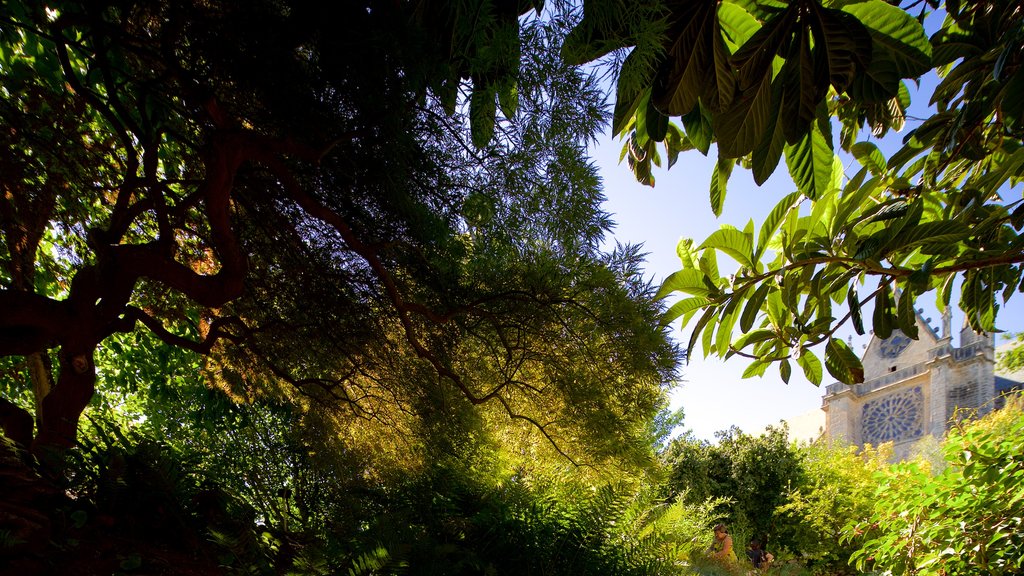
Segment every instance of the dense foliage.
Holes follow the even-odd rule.
[[[824,370],[812,347],[824,344],[824,369],[848,385],[864,379],[859,358],[835,332],[847,323],[862,335],[867,325],[882,339],[897,329],[916,339],[915,301],[930,292],[943,311],[958,288],[960,305],[974,330],[994,331],[999,305],[1024,288],[1023,203],[1009,189],[1024,177],[1022,14],[1016,1],[1000,0],[969,2],[928,0],[900,6],[883,0],[705,1],[664,3],[661,42],[652,42],[634,23],[645,18],[623,2],[589,0],[584,20],[568,38],[565,54],[581,62],[624,47],[634,47],[622,62],[612,131],[626,140],[622,154],[640,181],[653,185],[652,165],[660,165],[662,144],[670,168],[681,152],[696,149],[707,155],[714,142],[719,156],[711,180],[711,206],[719,214],[735,165],[750,168],[758,185],[768,179],[784,156],[797,191],[785,196],[758,227],[725,225],[701,242],[682,241],[678,247],[683,269],[666,279],[660,295],[681,294],[665,321],[679,319],[691,330],[688,351],[701,342],[705,354],[750,359],[747,375],[761,375],[773,364],[787,382],[796,364],[813,383],[821,382]],[[916,119],[907,118],[912,94],[907,81],[920,84],[915,96],[928,104],[915,106]],[[910,128],[895,149],[880,138],[889,131]],[[861,167],[846,174],[841,155],[853,156]],[[733,261],[719,267],[719,255]]]
[[[317,3],[225,0],[161,3],[55,1],[0,4],[0,438],[0,564],[22,573],[309,574],[718,574],[744,570],[704,559],[713,522],[732,525],[737,553],[756,535],[783,560],[777,569],[844,573],[846,558],[890,570],[1009,573],[1021,568],[1019,409],[959,430],[948,442],[942,469],[921,463],[883,470],[884,452],[790,445],[779,428],[756,438],[730,429],[713,445],[683,437],[655,456],[682,414],[667,412],[665,392],[681,356],[663,321],[700,316],[689,348],[752,356],[750,375],[777,361],[786,380],[794,361],[816,382],[823,368],[809,347],[827,341],[825,366],[843,382],[858,379],[859,363],[833,333],[847,319],[862,331],[861,305],[875,301],[875,334],[911,330],[914,297],[936,288],[946,306],[954,276],[964,274],[961,304],[975,328],[992,328],[999,292],[1006,298],[1020,283],[1022,208],[993,196],[1021,175],[1020,14],[1010,2],[947,3],[948,18],[929,41],[920,19],[882,0],[624,3],[601,0],[545,7],[528,0]],[[643,278],[638,248],[601,249],[610,224],[586,146],[604,126],[604,95],[596,78],[572,64],[636,46],[621,64],[612,130],[627,137],[625,156],[640,180],[651,182],[663,141],[670,166],[684,149],[719,150],[711,200],[719,209],[734,165],[750,166],[761,183],[784,157],[800,191],[784,198],[761,230],[724,228],[699,246],[680,244],[683,269],[659,293]],[[933,92],[937,109],[889,159],[858,132],[865,124],[877,135],[903,125],[911,81],[935,67],[946,77]],[[839,144],[865,167],[844,180],[830,130],[836,117],[842,126]],[[657,298],[677,289],[691,295],[666,312]],[[734,276],[719,273],[718,251],[742,265]],[[841,543],[835,526],[869,519]],[[893,489],[873,496],[872,477]]]
[[[164,344],[198,353],[207,381],[240,400],[267,396],[318,413],[319,423],[374,438],[421,434],[446,414],[477,409],[477,417],[510,420],[531,428],[570,461],[596,463],[616,455],[642,462],[649,454],[648,425],[662,403],[662,386],[673,375],[677,353],[656,321],[659,310],[639,272],[640,255],[630,246],[605,254],[598,247],[610,221],[599,209],[600,185],[583,149],[603,121],[601,93],[589,78],[556,57],[566,21],[527,15],[528,4],[486,4],[472,17],[448,5],[424,8],[381,2],[318,6],[224,1],[139,6],[117,3],[5,4],[0,49],[7,163],[1,218],[4,240],[0,273],[0,351],[13,378],[3,401],[5,430],[40,454],[73,445],[80,415],[108,375],[97,355],[110,356],[119,373],[154,374],[163,348],[148,356],[118,336],[147,330]],[[15,401],[31,388],[36,401],[35,439]],[[501,103],[501,115],[480,115],[481,97]],[[452,39],[450,48],[433,42],[438,34]]]
[[[947,438],[943,449],[947,466],[937,474],[918,462],[901,463],[881,476],[870,515],[860,524],[849,527],[850,537],[863,543],[851,558],[860,569],[886,570],[894,574],[990,575],[1019,574],[1024,567],[1024,451],[1020,440],[1024,427],[1024,405],[1019,395],[1003,409],[977,422],[958,425]]]

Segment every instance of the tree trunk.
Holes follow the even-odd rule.
[[[75,445],[77,428],[81,415],[93,396],[95,390],[96,374],[92,356],[95,348],[91,348],[87,351],[73,353],[62,350],[60,354],[61,361],[60,374],[56,384],[43,399],[39,431],[32,445],[32,451],[43,464],[58,470],[65,451]]]
[[[49,393],[51,389],[51,380],[50,371],[47,366],[48,362],[44,362],[43,357],[44,352],[31,354],[26,357],[26,362],[28,366],[30,378],[32,382],[35,402],[35,411],[36,425],[37,429],[42,429],[42,419],[43,411],[42,406],[43,400]]]

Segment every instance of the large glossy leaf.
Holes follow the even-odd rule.
[[[673,11],[672,16],[675,21],[669,31],[671,40],[667,49],[663,66],[654,85],[652,100],[659,109],[671,116],[679,116],[691,111],[701,96],[712,90],[715,83],[714,36],[719,33],[716,15],[716,2],[708,0],[699,0],[685,4]]]
[[[829,373],[840,382],[849,385],[860,383],[864,381],[864,369],[859,358],[842,339],[830,338],[826,345],[825,366]]]
[[[797,5],[793,4],[788,8],[769,20],[735,52],[732,58],[733,64],[738,72],[738,87],[743,93],[760,85],[766,76],[770,78],[772,74],[772,62],[775,56],[779,53],[785,42],[791,35],[797,23]]]
[[[661,321],[662,325],[667,325],[684,315],[709,305],[713,302],[710,299],[701,297],[691,297],[679,301],[672,305],[663,315]]]
[[[772,116],[771,103],[771,79],[769,74],[764,77],[758,87],[737,100],[731,108],[714,116],[714,126],[718,137],[719,153],[728,158],[738,158],[749,154],[760,141]]]
[[[776,81],[782,88],[782,96],[780,117],[786,141],[791,144],[798,142],[807,132],[814,118],[818,102],[822,100],[827,92],[828,87],[827,70],[823,70],[820,79],[816,63],[825,61],[820,55],[816,58],[810,46],[810,30],[801,27],[795,40],[794,49],[783,65]]]
[[[752,326],[771,287],[769,283],[766,282],[759,285],[747,302],[743,310],[740,321],[740,328],[743,333],[748,333]]]
[[[884,285],[880,287],[878,294],[875,299],[875,305],[873,315],[873,330],[876,337],[884,340],[890,337],[892,333],[895,316],[890,289],[888,285]]]
[[[823,374],[821,361],[809,350],[805,348],[797,359],[797,363],[803,370],[805,377],[813,384],[817,386],[821,383]]]
[[[916,312],[914,307],[915,295],[908,289],[904,289],[899,295],[897,303],[897,325],[903,333],[915,341],[918,337],[918,328],[916,318]]]
[[[787,166],[792,177],[801,192],[809,198],[814,199],[820,195],[837,186],[842,174],[842,165],[821,132],[816,127],[809,132],[796,145],[787,145],[785,149]]]
[[[779,201],[765,219],[760,230],[756,250],[754,256],[755,261],[759,259],[766,249],[771,238],[775,233],[789,212],[793,210],[797,205],[801,196],[801,192],[792,192]]]
[[[782,119],[783,111],[781,106],[783,89],[782,82],[773,82],[772,89],[772,99],[771,110],[776,111],[770,114],[769,123],[762,134],[761,140],[752,152],[751,158],[752,170],[755,182],[760,186],[773,174],[781,158],[786,142],[783,130]]]
[[[710,200],[713,213],[717,216],[721,216],[723,206],[726,195],[728,181],[735,164],[733,160],[720,157],[717,161],[712,176],[710,187]]]
[[[698,104],[694,109],[681,117],[685,132],[688,138],[695,148],[700,151],[703,155],[707,155],[714,137],[711,117],[704,107]]]
[[[826,69],[827,80],[840,93],[846,90],[858,72],[864,69],[870,64],[872,53],[872,38],[862,23],[848,13],[811,3],[816,19],[812,26],[816,51],[816,59],[823,63]]]
[[[707,296],[710,292],[705,281],[705,274],[699,270],[693,269],[685,269],[670,274],[665,280],[656,295],[654,299],[660,299],[665,297],[673,292],[682,292],[697,296]]]
[[[474,145],[478,148],[484,148],[489,144],[494,132],[497,107],[496,100],[496,95],[493,89],[475,86],[470,101],[470,120],[472,140]]]
[[[914,78],[931,69],[931,44],[921,23],[907,12],[882,0],[867,0],[845,4],[840,9],[853,15],[868,29],[875,46],[874,55],[881,50],[885,50],[892,59],[901,78]]]
[[[886,160],[884,156],[875,144],[868,142],[858,142],[853,145],[850,151],[858,161],[875,175],[879,175],[885,172],[886,168]]]
[[[642,102],[650,97],[650,87],[643,85],[637,80],[646,76],[643,61],[634,50],[625,59],[620,70],[617,84],[616,97],[612,121],[612,135],[617,136],[622,133]]]
[[[711,248],[723,251],[741,264],[753,269],[752,254],[753,249],[751,239],[749,235],[733,228],[721,228],[710,235],[702,244],[700,248]]]

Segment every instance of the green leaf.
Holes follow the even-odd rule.
[[[797,363],[803,370],[805,376],[810,382],[816,386],[821,383],[823,373],[822,369],[822,365],[820,361],[809,349],[804,349],[797,359]]]
[[[637,78],[644,78],[648,76],[644,68],[642,60],[634,49],[625,59],[620,70],[616,91],[616,99],[612,122],[612,132],[613,138],[622,134],[642,103],[650,98],[651,88],[638,88],[640,84]]]
[[[734,346],[737,350],[741,350],[750,345],[776,338],[776,335],[774,331],[766,329],[760,329],[743,335],[735,341]]]
[[[794,27],[797,23],[797,4],[793,4],[764,23],[759,30],[744,43],[732,57],[733,65],[737,70],[740,91],[745,93],[751,88],[771,81],[773,59],[778,54],[785,41],[790,38]]]
[[[782,123],[782,117],[783,111],[781,106],[783,89],[782,82],[772,82],[772,98],[771,109],[777,111],[769,116],[770,120],[764,132],[760,141],[752,152],[751,164],[755,182],[760,186],[765,183],[776,169],[786,143]]]
[[[899,295],[897,303],[897,324],[902,332],[913,340],[918,340],[918,328],[916,320],[916,312],[914,307],[915,297],[913,293],[908,289],[904,289]]]
[[[701,97],[715,88],[714,35],[719,33],[716,15],[716,2],[705,0],[696,0],[677,7],[679,13],[673,15],[679,25],[669,32],[670,42],[666,52],[666,68],[660,72],[652,97],[658,108],[671,116],[684,115],[692,111]]]
[[[770,283],[764,282],[755,290],[753,294],[747,302],[741,315],[740,328],[743,333],[747,333],[751,329],[759,311],[771,287]]]
[[[847,300],[850,311],[851,318],[854,328],[858,335],[864,335],[865,333],[859,298],[855,284],[849,288],[847,295]]]
[[[644,121],[642,126],[650,141],[661,142],[665,140],[668,128],[669,118],[656,109],[652,103],[648,102],[646,112],[643,116]],[[638,112],[638,130],[641,128],[640,116]]]
[[[884,340],[890,337],[892,333],[895,314],[892,308],[892,300],[889,285],[882,285],[875,299],[875,303],[873,315],[873,330],[876,337]]]
[[[749,154],[761,140],[772,115],[771,104],[772,100],[771,79],[770,74],[765,76],[758,88],[738,98],[730,108],[714,116],[714,123],[721,155],[730,158],[738,158]]]
[[[780,376],[784,383],[788,384],[790,380],[792,372],[792,367],[788,360],[783,359],[779,364]]]
[[[712,126],[712,119],[702,105],[697,104],[689,113],[683,115],[681,118],[686,134],[693,146],[704,155],[707,156],[711,144],[714,138],[714,132]]]
[[[692,358],[692,352],[698,337],[700,337],[703,330],[718,312],[718,308],[714,307],[710,307],[705,310],[704,314],[700,317],[695,325],[687,346],[686,358]]]
[[[845,342],[836,338],[830,338],[826,345],[825,360],[825,366],[829,373],[840,382],[849,385],[860,383],[864,381],[864,370],[861,361]]]
[[[712,175],[710,187],[710,200],[713,213],[717,217],[721,216],[729,178],[735,164],[734,160],[719,157]]]
[[[711,248],[723,251],[734,259],[739,263],[749,268],[753,268],[751,239],[749,235],[733,228],[725,228],[723,227],[710,235],[703,243],[700,247],[702,249]]]
[[[474,145],[479,149],[485,148],[490,142],[494,134],[496,110],[497,110],[494,89],[474,86],[470,102],[470,120],[472,140]]]
[[[756,263],[764,253],[770,240],[786,217],[789,212],[797,208],[801,196],[800,192],[792,192],[779,201],[765,219],[763,223],[758,238],[757,247],[753,259]]]
[[[687,298],[675,303],[666,311],[662,317],[661,322],[662,326],[667,326],[677,319],[684,315],[693,311],[712,304],[710,299],[702,297]]]
[[[857,142],[851,148],[851,152],[857,160],[873,174],[877,176],[883,174],[886,169],[886,159],[877,146],[869,142]]]
[[[755,376],[762,377],[766,371],[769,363],[755,360],[750,363],[741,376],[742,379],[750,378]]]
[[[904,228],[893,240],[896,244],[890,244],[890,249],[908,249],[916,246],[933,244],[948,245],[955,245],[967,239],[972,233],[972,229],[963,223],[955,221],[937,221],[933,222],[925,222],[909,228]]]
[[[515,81],[509,81],[502,89],[498,91],[498,99],[500,108],[504,117],[508,119],[514,119],[518,108],[519,98],[518,87]]]
[[[801,192],[810,199],[814,199],[837,186],[842,174],[842,164],[820,131],[816,127],[805,135],[801,141],[794,145],[787,145],[785,149],[786,159],[791,176]]]
[[[874,44],[873,54],[885,52],[892,57],[901,78],[916,78],[931,69],[931,44],[921,23],[905,10],[881,0],[866,0],[844,4],[840,9],[855,16],[868,30]]]
[[[669,275],[665,280],[656,295],[654,299],[661,299],[674,292],[682,292],[697,296],[709,296],[709,291],[705,282],[706,276],[702,271],[695,269],[683,269],[675,272]]]

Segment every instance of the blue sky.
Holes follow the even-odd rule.
[[[732,175],[721,218],[716,218],[710,209],[709,188],[715,153],[714,146],[706,159],[695,151],[682,154],[672,170],[658,169],[655,173],[656,185],[653,189],[637,183],[626,165],[617,163],[622,143],[605,134],[591,153],[601,171],[607,200],[604,206],[617,224],[612,238],[624,243],[642,243],[648,253],[646,271],[658,283],[680,267],[674,250],[680,238],[692,238],[698,243],[726,222],[741,228],[752,218],[757,226],[781,197],[795,189],[783,162],[772,177],[760,189],[756,186],[750,173],[737,168]],[[673,395],[673,408],[682,406],[685,413],[684,427],[700,438],[714,441],[714,432],[736,425],[746,432],[758,432],[766,426],[820,407],[824,386],[832,381],[827,373],[821,389],[812,385],[796,369],[788,385],[782,383],[776,368],[769,369],[763,378],[741,379],[746,364],[739,356],[726,363],[711,357],[705,360],[697,349],[693,357],[683,369],[681,383]],[[997,324],[1003,330],[1024,331],[1024,295],[1020,295],[1001,310]],[[940,326],[938,314],[934,312],[934,293],[918,299],[917,306],[925,308],[924,316],[933,318],[932,326]],[[854,349],[859,353],[867,338],[857,336],[849,329],[839,335],[844,338],[854,336]],[[674,328],[676,338],[683,343],[689,338],[676,321]],[[954,312],[953,327],[956,333],[964,317]],[[1020,189],[1009,193],[1010,199],[1020,198]]]

